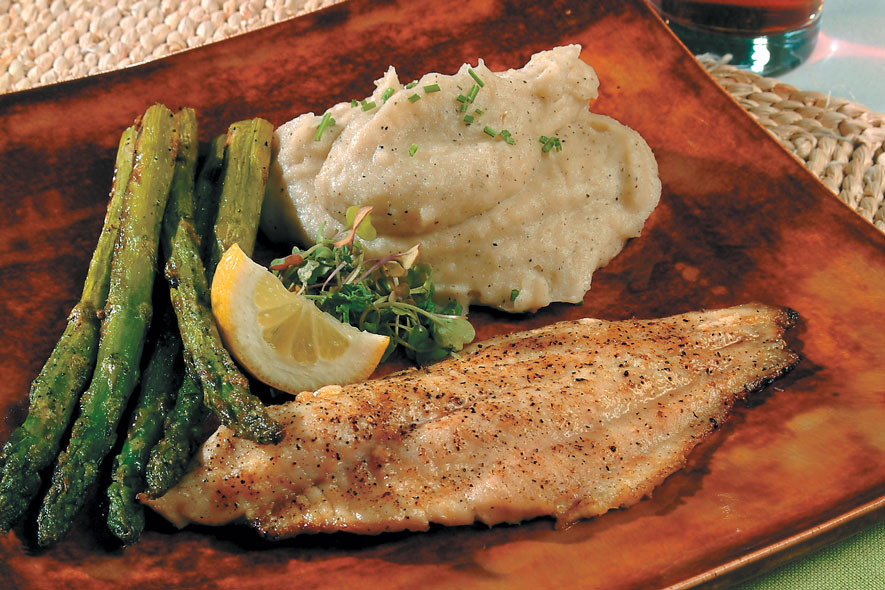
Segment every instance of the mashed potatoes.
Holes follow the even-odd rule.
[[[535,310],[555,301],[580,302],[590,286],[592,272],[615,256],[629,237],[637,236],[659,199],[661,187],[652,151],[637,133],[608,117],[591,113],[587,104],[597,96],[598,81],[593,69],[579,58],[580,46],[573,45],[537,53],[524,68],[493,73],[481,62],[472,68],[465,64],[455,75],[426,74],[414,86],[401,83],[392,67],[378,82],[374,94],[360,103],[342,103],[330,108],[321,129],[322,116],[306,113],[276,130],[276,155],[262,213],[262,230],[274,240],[312,243],[322,227],[328,236],[342,229],[348,207],[373,205],[372,221],[380,237],[364,245],[372,257],[403,251],[420,242],[421,260],[432,264],[438,293],[466,304],[479,303],[513,311]]]

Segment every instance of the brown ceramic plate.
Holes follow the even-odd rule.
[[[668,479],[649,501],[556,531],[546,518],[518,526],[439,528],[420,534],[305,536],[276,544],[264,543],[246,528],[191,528],[178,532],[154,517],[140,544],[122,550],[108,544],[91,512],[83,513],[66,541],[45,553],[31,549],[28,524],[0,539],[0,578],[6,588],[217,587],[258,588],[268,587],[657,588],[723,584],[882,517],[885,498],[885,361],[885,237],[835,199],[709,79],[641,1],[488,1],[464,3],[359,0],[211,46],[118,72],[0,98],[0,284],[0,406],[2,439],[24,418],[28,386],[54,344],[79,291],[102,218],[120,131],[153,101],[197,107],[204,142],[238,119],[262,115],[278,125],[295,115],[369,93],[373,80],[392,62],[407,80],[429,70],[448,72],[482,55],[493,68],[518,67],[535,51],[578,41],[601,79],[600,97],[592,107],[639,129],[657,154],[665,191],[643,234],[598,275],[582,306],[554,306],[528,318],[475,312],[482,336],[579,316],[610,318],[648,317],[754,301],[792,307],[803,317],[792,339],[804,357],[799,367],[731,419],[692,454],[686,468]]]

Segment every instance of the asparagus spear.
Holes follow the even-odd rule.
[[[144,510],[142,505],[136,502],[136,495],[144,490],[144,469],[149,452],[161,435],[164,419],[170,408],[181,368],[176,361],[180,360],[182,348],[180,339],[175,329],[171,308],[168,317],[164,317],[163,326],[156,340],[155,346],[144,372],[139,401],[133,415],[123,447],[114,462],[112,480],[107,490],[108,504],[108,526],[112,533],[125,543],[131,543],[137,540],[144,527]]]
[[[200,256],[205,263],[209,257],[212,227],[217,215],[221,176],[223,172],[224,154],[226,135],[222,134],[212,140],[197,179],[194,200],[195,219],[194,223],[196,232],[200,239]]]
[[[163,105],[153,105],[144,114],[136,145],[135,163],[126,190],[123,221],[115,246],[108,297],[101,332],[96,369],[89,387],[80,400],[81,413],[74,424],[68,447],[60,456],[54,471],[49,489],[38,514],[37,542],[46,547],[59,540],[69,529],[74,517],[85,501],[88,489],[97,478],[100,465],[115,441],[117,424],[129,397],[137,381],[145,334],[152,314],[151,298],[162,218],[170,187],[178,141],[174,115]]]
[[[183,382],[175,395],[175,404],[166,419],[163,429],[163,435],[151,451],[145,470],[146,493],[152,497],[158,497],[175,484],[183,476],[190,458],[198,444],[204,416],[203,394],[199,381],[186,372]],[[220,181],[222,172],[226,135],[221,134],[212,141],[196,180],[193,202],[194,225],[200,240],[200,258],[205,261],[210,250],[209,245],[212,225],[216,214]],[[170,230],[170,224],[164,219],[164,232],[171,237],[175,232]]]
[[[123,447],[115,459],[111,483],[107,491],[108,502],[108,527],[122,542],[131,543],[136,541],[144,527],[144,507],[136,501],[136,496],[145,489],[145,469],[151,450],[161,436],[165,418],[174,401],[173,395],[177,385],[175,361],[182,355],[182,346],[168,298],[164,292],[165,310],[157,339],[157,346],[145,371],[141,392]],[[179,220],[192,218],[194,211],[193,197],[198,144],[196,115],[192,109],[184,108],[175,115],[179,139],[172,181],[161,232],[161,246],[167,258],[171,252],[171,239]]]
[[[197,446],[202,429],[203,419],[205,412],[200,384],[187,373],[176,395],[175,405],[166,417],[163,436],[150,452],[150,456],[145,472],[146,494],[151,497],[159,497],[178,482],[185,472],[187,465]]]
[[[210,308],[208,283],[223,252],[235,242],[253,251],[270,158],[270,144],[273,126],[262,118],[232,124],[226,137],[223,185],[214,230],[215,234],[207,270],[200,261],[198,242],[192,222],[182,219],[174,239],[172,256],[167,264],[166,273],[171,286],[171,294],[185,347],[185,360],[190,374],[199,379],[205,403],[218,417],[220,421],[241,435],[263,444],[277,442],[281,435],[281,426],[269,417],[260,401],[249,391],[248,380],[240,372],[223,345]]]
[[[136,129],[130,126],[122,135],[117,154],[114,180],[103,228],[91,260],[80,300],[72,310],[63,334],[40,373],[31,385],[28,415],[23,424],[13,433],[0,454],[0,530],[8,530],[21,516],[38,491],[41,481],[39,473],[57,457],[62,435],[68,427],[75,405],[93,372],[98,347],[100,322],[97,311],[104,307],[107,297],[113,248],[118,233],[126,186],[133,163]]]
[[[190,108],[183,108],[175,115],[179,136],[178,150],[175,161],[175,167],[171,183],[168,201],[163,217],[160,235],[161,244],[164,260],[168,260],[171,255],[173,238],[180,220],[184,219],[193,220],[195,212],[195,203],[194,198],[196,166],[198,150],[198,137],[196,116],[194,110]]]
[[[271,155],[271,143],[274,125],[265,120],[257,118],[252,120],[235,123],[229,127],[226,144],[224,178],[215,227],[215,239],[212,245],[208,279],[211,285],[214,270],[227,248],[236,243],[249,256],[253,252]]]
[[[210,296],[205,270],[197,254],[198,246],[192,223],[183,219],[179,224],[173,243],[173,252],[166,268],[166,275],[186,352],[185,359],[189,372],[198,378],[203,390],[204,402],[218,417],[223,424],[233,429],[238,436],[244,436],[262,444],[279,442],[282,435],[281,426],[269,416],[258,398],[249,391],[248,381],[239,370],[224,347],[210,308]]]

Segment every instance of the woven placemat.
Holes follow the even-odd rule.
[[[339,0],[182,0],[178,2],[171,0],[0,0],[0,94],[90,75],[165,56],[177,51],[204,45],[343,1]],[[859,214],[885,232],[885,115],[874,113],[862,105],[816,92],[804,91],[728,65],[726,61],[703,56],[699,59],[714,78],[754,117],[801,160],[835,194]]]
[[[728,65],[727,61],[709,56],[699,56],[700,61],[717,82],[725,88],[741,105],[798,158],[835,194],[860,215],[885,232],[885,203],[882,198],[885,184],[885,115],[872,112],[865,106],[818,92],[800,90],[772,79]]]

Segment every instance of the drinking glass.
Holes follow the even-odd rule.
[[[785,72],[799,65],[812,53],[817,37],[823,0],[649,0],[671,29],[694,54],[712,53],[719,56],[732,55],[730,63],[767,76]]]

